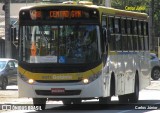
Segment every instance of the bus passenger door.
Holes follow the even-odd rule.
[[[101,45],[102,49],[102,55],[103,67],[102,76],[102,80],[103,86],[102,84],[103,91],[103,93],[104,91],[103,96],[109,96],[109,90],[108,92],[109,88],[109,85],[110,81],[109,83],[108,69],[109,69],[107,64],[108,54],[108,50],[107,45],[108,47],[108,42],[106,40],[107,36],[106,32],[107,33],[106,29],[107,31],[107,16],[104,14],[102,14],[101,27],[102,25],[102,35],[100,36],[102,36],[101,40],[102,38],[101,42],[102,46]]]

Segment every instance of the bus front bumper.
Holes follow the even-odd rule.
[[[101,97],[103,96],[102,92],[102,83],[100,78],[88,84],[82,84],[76,85],[78,84],[62,83],[44,83],[34,84],[30,84],[24,81],[19,77],[18,78],[18,87],[19,97],[39,98],[52,98],[56,99],[71,98],[90,98]]]

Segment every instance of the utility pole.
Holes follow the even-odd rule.
[[[107,7],[111,7],[111,0],[105,0],[105,6]]]
[[[150,39],[149,37],[150,43],[150,51],[154,52],[153,51],[155,50],[154,43],[154,39],[155,37],[154,32],[155,34],[154,29],[154,21],[153,17],[154,11],[154,0],[151,0],[150,3],[149,7],[150,5],[149,10],[149,35]]]
[[[12,56],[11,44],[10,33],[11,35],[10,28],[10,0],[4,0],[4,4],[5,16],[5,57],[7,58],[11,58]]]

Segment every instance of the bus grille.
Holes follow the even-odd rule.
[[[65,81],[57,80],[58,81],[52,80],[36,80],[36,82],[43,83],[74,83],[82,81],[80,80],[63,80]]]
[[[37,95],[50,96],[63,96],[76,95],[80,95],[81,91],[82,90],[65,90],[65,93],[52,93],[51,90],[35,90],[35,91]]]

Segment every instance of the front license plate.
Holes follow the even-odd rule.
[[[51,88],[51,93],[56,94],[54,93],[58,94],[62,94],[65,93],[65,88]]]

